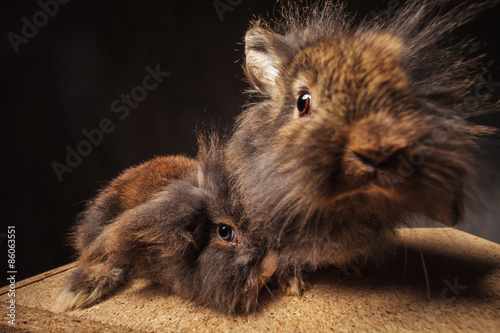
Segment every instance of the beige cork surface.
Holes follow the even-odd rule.
[[[258,311],[250,315],[224,315],[207,307],[203,308],[151,286],[147,281],[137,280],[116,295],[88,309],[59,314],[54,312],[54,302],[67,276],[75,268],[72,264],[17,283],[16,300],[16,326],[9,325],[5,315],[0,323],[0,331],[41,332],[103,332],[238,331],[310,332],[314,331],[345,332],[448,332],[452,331],[469,332],[500,332],[500,245],[493,243],[458,230],[447,228],[427,228],[423,229],[401,229],[398,255],[383,268],[367,268],[359,278],[341,275],[336,269],[324,270],[308,274],[307,281],[311,284],[303,297],[286,297],[273,288],[262,292]],[[9,299],[6,287],[0,289],[0,306],[5,310]],[[425,261],[430,285],[430,300],[426,295],[426,282],[421,257],[421,252]]]

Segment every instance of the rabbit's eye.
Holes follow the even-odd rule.
[[[222,224],[217,227],[217,234],[220,239],[231,243],[237,243],[237,239],[235,231],[233,228],[227,225],[223,224]]]
[[[310,106],[312,97],[309,93],[305,93],[300,95],[297,101],[297,108],[299,112],[299,116],[302,117],[307,116],[310,112]]]

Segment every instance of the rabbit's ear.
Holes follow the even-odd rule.
[[[261,27],[257,23],[247,31],[245,38],[245,52],[246,56],[245,71],[248,78],[252,85],[262,94],[272,97],[275,89],[277,79],[279,75],[284,59],[284,54],[288,48],[282,36],[266,30]]]

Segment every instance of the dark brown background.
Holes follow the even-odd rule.
[[[30,20],[40,8],[36,1],[10,1],[2,6],[0,23],[2,36],[0,69],[1,87],[2,145],[5,150],[1,174],[5,183],[3,205],[6,215],[2,219],[2,252],[6,254],[5,237],[8,225],[15,225],[17,233],[17,267],[19,279],[50,269],[70,261],[72,253],[64,244],[64,237],[86,199],[91,198],[100,186],[126,168],[161,154],[180,154],[193,155],[196,150],[195,131],[214,125],[230,130],[244,100],[241,93],[246,87],[241,69],[242,49],[241,41],[250,18],[256,14],[276,13],[273,1],[243,0],[220,18],[211,1],[165,1],[153,0],[145,2],[128,0],[84,1],[73,0],[59,8],[59,12],[25,45],[19,45],[19,53],[15,53],[7,37],[9,31],[20,35],[24,15]],[[496,226],[499,199],[498,140],[486,142],[492,168],[485,178],[490,187],[483,210],[466,225],[467,230],[500,243],[500,228]],[[81,131],[96,129],[103,118],[110,118],[116,127],[72,172],[64,174],[60,183],[51,166],[54,161],[64,163],[67,144],[74,149],[84,137]],[[132,88],[142,83],[146,66],[157,67],[171,74],[122,120],[111,109],[111,103],[123,93],[129,94]],[[481,38],[492,59],[499,59],[499,8],[486,13],[462,29],[460,33],[470,33]],[[348,8],[362,15],[388,10],[388,1],[348,1]],[[499,126],[499,116],[494,114],[476,121]],[[497,63],[494,68],[494,81],[500,81]]]

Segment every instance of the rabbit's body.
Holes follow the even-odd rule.
[[[141,203],[149,199],[170,183],[174,181],[195,174],[198,167],[198,162],[194,159],[189,158],[182,156],[160,156],[134,167],[125,170],[121,175],[114,179],[88,204],[87,209],[83,212],[79,218],[79,222],[75,228],[72,241],[74,247],[78,253],[83,253],[96,237],[102,232],[103,228],[124,211],[135,207]]]
[[[396,226],[406,222],[413,214],[422,214],[446,225],[454,225],[463,219],[464,186],[474,166],[475,137],[488,132],[485,128],[468,123],[463,116],[488,111],[494,107],[485,95],[480,96],[473,111],[467,101],[482,75],[480,58],[472,56],[475,44],[469,40],[460,42],[447,40],[450,32],[498,1],[465,2],[444,12],[442,1],[408,1],[394,17],[384,21],[365,21],[356,27],[346,15],[342,7],[327,1],[307,9],[291,6],[281,21],[269,23],[257,19],[248,31],[245,38],[246,74],[261,99],[246,109],[240,117],[228,148],[228,160],[235,190],[254,226],[269,235],[279,251],[278,273],[291,294],[299,294],[304,287],[299,273],[305,265],[314,268],[329,265],[358,268],[367,259],[384,259]]]
[[[58,300],[58,308],[63,311],[87,307],[110,295],[132,278],[144,278],[163,285],[176,295],[208,305],[225,312],[247,312],[255,310],[259,288],[276,270],[276,255],[267,249],[265,241],[260,235],[248,232],[238,208],[233,203],[228,189],[222,148],[215,136],[210,143],[202,141],[197,160],[181,157],[160,157],[128,170],[109,184],[87,207],[73,234],[73,244],[78,253],[78,267],[72,274]]]

